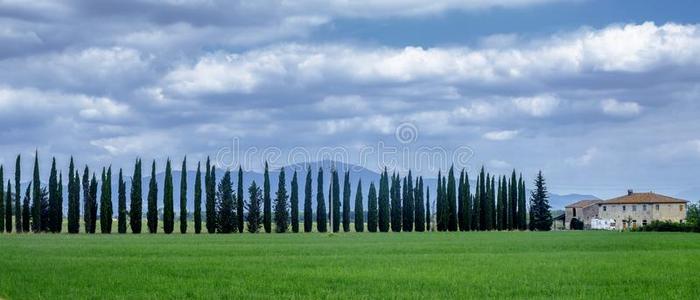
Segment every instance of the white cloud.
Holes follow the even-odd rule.
[[[502,160],[491,160],[488,162],[488,166],[491,168],[493,168],[499,170],[509,169],[513,166],[507,162]]]
[[[330,96],[324,97],[324,99],[320,101],[316,104],[318,110],[325,112],[334,113],[361,112],[363,112],[367,110],[369,106],[367,102],[361,96],[355,95],[348,95],[340,96],[332,95]]]
[[[559,99],[551,95],[545,95],[547,94],[530,97],[522,97],[513,99],[513,103],[517,109],[530,115],[534,117],[544,117],[552,114],[556,110],[560,103]]]
[[[590,165],[591,162],[598,156],[599,152],[599,150],[595,147],[589,147],[585,152],[585,153],[580,156],[566,159],[566,162],[571,165],[576,166],[582,167]]]
[[[493,131],[485,133],[483,136],[486,139],[494,141],[504,141],[509,140],[514,138],[518,135],[519,131],[515,130],[506,130],[502,131]]]
[[[604,113],[609,115],[618,116],[632,116],[637,115],[641,113],[642,107],[638,103],[634,102],[622,102],[612,98],[601,101],[601,107]]]

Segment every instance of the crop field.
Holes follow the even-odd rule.
[[[618,298],[622,299],[697,298],[700,293],[700,235],[680,233],[554,232],[482,232],[478,233],[368,233],[312,234],[154,235],[84,235],[50,234],[0,235],[0,299],[151,298],[411,298],[435,299],[448,298]]]

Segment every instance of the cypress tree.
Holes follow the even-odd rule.
[[[237,202],[236,201],[237,209],[237,213],[236,213],[238,225],[237,226],[239,233],[243,233],[245,224],[244,223],[244,208],[245,202],[244,198],[243,175],[242,166],[239,166],[237,181],[237,198],[236,196]]]
[[[156,178],[156,167],[155,160],[153,160],[152,165],[151,175],[149,183],[149,189],[147,197],[147,225],[149,233],[153,234],[157,233],[158,225],[157,196],[158,192],[158,188]]]
[[[457,201],[458,211],[457,209],[458,225],[459,231],[466,231],[467,227],[465,223],[464,213],[465,209],[464,188],[465,188],[464,183],[464,168],[460,172],[459,180],[457,186]]]
[[[30,182],[27,187],[25,192],[25,196],[23,200],[22,223],[22,228],[23,232],[29,232],[30,230],[30,207],[31,191],[32,183]]]
[[[526,230],[528,227],[526,216],[526,192],[525,183],[523,179],[522,180],[522,173],[519,177],[518,200],[518,210],[517,208],[519,230]]]
[[[355,232],[364,232],[364,209],[363,205],[362,184],[361,179],[359,179],[356,189],[356,193],[354,211],[355,212],[354,217],[354,222]]]
[[[169,157],[166,161],[166,166],[163,192],[164,190],[163,205],[164,205],[163,214],[164,232],[167,234],[171,234],[174,229],[174,209],[173,186],[172,169]]]
[[[401,195],[401,186],[400,179],[398,174],[394,173],[392,176],[392,183],[390,191],[391,195],[391,230],[394,232],[400,232],[402,228],[401,229],[402,218]]]
[[[465,207],[464,216],[465,222],[466,227],[467,225],[467,230],[473,230],[472,224],[473,208],[473,202],[470,185],[468,172],[465,171],[465,184],[463,194],[464,192]]]
[[[92,202],[91,207],[91,216],[90,233],[94,233],[96,232],[97,218],[97,193],[98,185],[96,176],[94,172],[93,171],[92,177],[90,181],[90,185],[89,189],[90,193],[90,198]]]
[[[413,182],[411,170],[410,169],[407,178],[405,178],[406,182],[403,188],[405,192],[403,201],[402,205],[403,213],[403,222],[402,226],[403,231],[408,232],[412,232],[413,230],[415,219],[415,202],[414,195]]]
[[[258,233],[260,229],[263,219],[261,215],[261,206],[262,198],[261,194],[262,192],[255,182],[254,180],[249,188],[249,200],[247,204],[247,208],[248,212],[247,217],[247,228],[250,233]]]
[[[57,193],[57,209],[56,214],[57,212],[56,221],[57,221],[56,226],[56,232],[58,233],[62,232],[63,226],[63,195],[62,172],[59,172],[59,177]]]
[[[87,165],[86,165],[83,172],[82,182],[83,200],[84,211],[83,215],[85,231],[87,233],[91,233],[90,229],[92,220],[91,221],[92,202],[90,199],[90,183],[89,170]]]
[[[503,198],[502,189],[503,189],[502,179],[499,175],[497,187],[498,191],[496,199],[496,229],[500,231],[504,229],[504,222],[506,219],[502,212],[506,211],[505,207],[504,209]]]
[[[298,185],[297,172],[295,169],[291,183],[291,193],[290,197],[291,213],[291,222],[292,232],[297,233],[299,232],[299,210]]]
[[[378,199],[378,227],[380,232],[388,232],[390,227],[390,195],[388,174],[386,166],[380,180],[379,192]]]
[[[188,215],[187,206],[187,178],[186,159],[186,155],[183,160],[181,169],[180,188],[180,232],[184,235],[187,231],[187,224],[188,220],[187,219]]]
[[[276,193],[274,219],[276,227],[275,228],[276,233],[283,233],[287,232],[289,223],[288,222],[289,216],[288,205],[287,203],[288,199],[288,195],[286,189],[286,183],[285,172],[284,168],[281,168],[278,178],[278,188]]]
[[[134,172],[131,181],[130,206],[130,224],[132,233],[136,234],[140,234],[142,230],[142,217],[143,219],[142,211],[143,207],[142,190],[142,168],[141,159],[137,159],[135,163]]]
[[[4,183],[4,170],[2,165],[0,165],[0,233],[6,232],[5,231],[5,214]]]
[[[69,166],[68,191],[68,233],[79,233],[79,217],[80,213],[79,198],[79,179],[77,170],[75,170],[74,165],[73,158],[71,157]]]
[[[369,232],[377,232],[378,226],[378,211],[377,194],[374,182],[370,184],[368,195],[368,203],[367,224],[367,228]]]
[[[509,230],[512,230],[520,228],[519,220],[518,215],[518,205],[519,207],[518,198],[518,183],[516,178],[516,174],[515,170],[513,170],[510,181],[508,193],[509,197],[508,202],[508,209],[509,207],[508,218]]]
[[[12,194],[11,189],[12,191],[11,181],[8,179],[7,189],[5,197],[6,204],[5,211],[5,217],[4,215],[5,220],[6,228],[5,227],[7,233],[11,233],[13,224],[12,221],[12,216],[13,212],[12,207]]]
[[[436,219],[437,231],[445,231],[447,226],[446,227],[445,219],[443,215],[444,211],[443,209],[442,196],[442,179],[441,170],[438,173],[437,185],[436,208]]]
[[[432,219],[431,211],[430,192],[429,185],[426,189],[426,201],[425,205],[426,209],[426,217],[425,215],[426,223],[426,231],[430,232],[432,230],[431,223],[431,217]]]
[[[332,224],[333,232],[339,232],[340,227],[341,215],[341,208],[340,187],[339,178],[337,170],[334,167],[332,170],[332,213]]]
[[[113,211],[111,191],[111,165],[106,174],[103,167],[102,182],[101,196],[100,213],[100,217],[101,233],[105,234],[107,233],[111,233],[112,229],[112,223]]]
[[[443,230],[448,232],[449,228],[449,209],[448,198],[447,187],[448,185],[447,180],[447,176],[443,176],[442,179],[442,183],[441,185],[442,189],[441,194],[442,200],[441,200],[443,204],[442,207],[443,211],[442,215],[444,219],[443,222],[444,226],[445,226]]]
[[[201,162],[198,162],[195,180],[194,193],[194,218],[195,234],[201,234],[201,221],[202,223],[201,214],[202,189],[201,186],[202,182],[201,181]]]
[[[233,189],[230,173],[227,169],[218,186],[218,190],[217,194],[218,200],[218,210],[217,228],[219,233],[231,233],[236,231],[235,224],[238,222],[234,215],[234,211],[235,209]]]
[[[550,231],[553,222],[550,210],[551,208],[549,204],[546,183],[541,171],[540,170],[535,180],[535,189],[531,193],[530,203],[531,215],[530,226],[532,230],[541,231]]]
[[[22,214],[21,193],[20,181],[21,167],[21,157],[19,154],[16,159],[15,170],[15,213],[15,228],[17,233],[21,233],[23,228],[24,223],[22,219],[23,213]]]
[[[483,165],[482,167],[479,179],[479,203],[480,201],[479,210],[479,229],[483,231],[484,230],[488,230],[487,220],[488,210],[488,201],[487,197],[486,188],[487,184],[485,171]]]
[[[323,187],[323,171],[321,167],[319,167],[317,179],[317,206],[316,213],[317,231],[322,233],[327,231],[327,216],[325,212],[325,203]]]
[[[33,179],[32,183],[33,188],[32,193],[32,231],[35,232],[40,232],[42,228],[41,211],[41,187],[39,170],[38,159],[38,151],[36,151],[35,156],[33,172]]]
[[[423,180],[421,175],[420,177],[416,178],[416,184],[414,188],[414,195],[415,217],[415,231],[420,232],[425,232],[425,207],[423,197]]]
[[[476,175],[476,182],[475,191],[473,199],[472,214],[472,223],[471,228],[476,231],[481,230],[480,218],[481,214],[481,210],[480,185],[481,187],[480,180],[480,175]]]
[[[333,196],[332,189],[333,185],[332,180],[332,172],[331,175],[331,183],[329,184],[328,191],[328,199],[329,199],[327,215],[329,219],[330,217],[329,223],[331,227],[331,231],[333,229],[332,225],[333,217],[332,213],[333,203]]]
[[[40,219],[41,224],[40,231],[43,232],[48,232],[50,229],[49,223],[49,219],[50,209],[48,200],[49,198],[48,191],[46,187],[45,187],[40,190]]]
[[[55,156],[52,161],[48,186],[49,206],[49,222],[48,226],[50,232],[56,233],[58,228],[59,220],[58,210],[60,209],[58,206],[58,182]],[[0,182],[5,181],[0,178]],[[1,165],[0,168],[1,171]]]
[[[206,203],[206,225],[208,233],[212,234],[216,232],[217,224],[216,199],[215,182],[216,184],[215,167],[210,165],[209,157],[207,159],[207,172],[205,176]]]
[[[271,208],[270,185],[269,175],[268,164],[269,163],[265,162],[263,194],[264,209],[263,213],[264,227],[266,233],[271,233],[271,221],[272,217]]]
[[[343,228],[344,232],[350,232],[350,207],[351,187],[349,175],[349,171],[346,171],[344,178],[343,189],[343,202],[342,206],[343,214]]]
[[[492,230],[491,208],[492,206],[493,199],[491,197],[491,176],[488,172],[486,175],[486,180],[485,195],[484,200],[485,198],[484,204],[485,212],[484,210],[485,218],[485,230],[489,231]]]
[[[496,197],[495,180],[495,176],[491,176],[490,196],[489,200],[490,208],[491,216],[490,214],[490,219],[491,223],[490,228],[492,230],[496,229],[496,210],[495,205]]]
[[[449,210],[448,231],[458,231],[458,223],[456,191],[456,185],[453,167],[450,167],[448,178],[447,190],[448,204]]]
[[[305,182],[305,188],[304,211],[304,232],[311,232],[312,230],[313,221],[312,200],[312,175],[310,165],[307,169],[307,172]]]
[[[122,170],[120,167],[119,171],[118,188],[118,233],[123,234],[127,233],[127,219],[126,196],[126,185],[123,176]]]

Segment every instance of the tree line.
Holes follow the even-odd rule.
[[[193,200],[187,198],[187,160],[185,156],[181,164],[179,232],[188,233],[188,201],[194,201],[194,233],[244,233],[273,232],[282,233],[289,232],[320,232],[350,232],[390,232],[525,230],[550,230],[552,222],[545,181],[542,172],[538,173],[527,204],[525,180],[514,171],[508,176],[491,175],[481,168],[472,191],[469,175],[464,169],[456,173],[453,166],[445,174],[438,172],[435,201],[431,201],[430,187],[424,186],[423,176],[413,176],[411,170],[403,177],[397,172],[390,174],[386,168],[382,172],[377,186],[371,181],[365,198],[360,179],[356,185],[353,199],[349,171],[342,174],[342,192],[339,172],[332,167],[328,189],[324,191],[324,171],[320,166],[315,175],[310,167],[306,169],[303,205],[300,211],[299,176],[295,170],[291,178],[291,191],[286,190],[287,175],[284,168],[280,169],[277,189],[272,200],[269,166],[265,164],[262,188],[254,180],[248,187],[248,200],[244,196],[243,169],[239,166],[235,191],[230,169],[217,181],[217,170],[208,157],[204,165],[203,179],[201,162],[197,162]],[[14,192],[12,182],[9,178],[6,185],[0,184],[0,210],[4,215],[0,220],[0,232],[23,232],[48,232],[59,233],[63,231],[64,215],[63,172],[59,171],[53,157],[47,186],[42,186],[39,170],[39,156],[35,153],[32,181],[28,183],[22,198],[21,173],[21,156],[15,159]],[[112,166],[103,167],[99,176],[86,165],[81,175],[71,156],[67,178],[67,233],[81,233],[81,221],[84,233],[96,233],[98,219],[101,233],[111,233],[114,219],[112,200]],[[146,196],[146,227],[149,233],[157,233],[161,220],[165,234],[174,233],[175,227],[172,164],[168,158],[165,168],[165,177],[160,197],[156,176],[156,161],[152,162]],[[118,169],[117,196],[117,233],[142,233],[143,213],[142,160],[136,158],[127,205],[126,183],[122,169]],[[4,166],[0,165],[0,182],[4,184]],[[157,211],[160,203],[163,208],[162,215]],[[316,206],[314,211],[312,198],[316,196]],[[313,192],[314,177],[316,185],[315,196]],[[202,200],[204,200],[204,216],[202,216]],[[351,210],[351,200],[356,208]],[[83,207],[79,207],[82,195]]]

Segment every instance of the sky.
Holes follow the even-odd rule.
[[[431,177],[451,164],[475,173],[482,165],[494,173],[505,174],[516,168],[529,180],[541,169],[552,192],[593,194],[603,198],[622,195],[629,189],[677,195],[700,190],[700,121],[700,1],[517,0],[418,0],[238,1],[190,0],[93,1],[89,0],[43,1],[0,0],[0,163],[10,175],[16,154],[22,154],[26,175],[36,149],[46,170],[53,155],[64,169],[71,155],[82,165],[123,167],[128,175],[136,158],[156,159],[161,170],[167,157],[180,161],[186,154],[190,163],[212,156],[219,167],[259,170],[266,159],[275,167],[306,161],[337,159],[375,170],[387,167]]]

